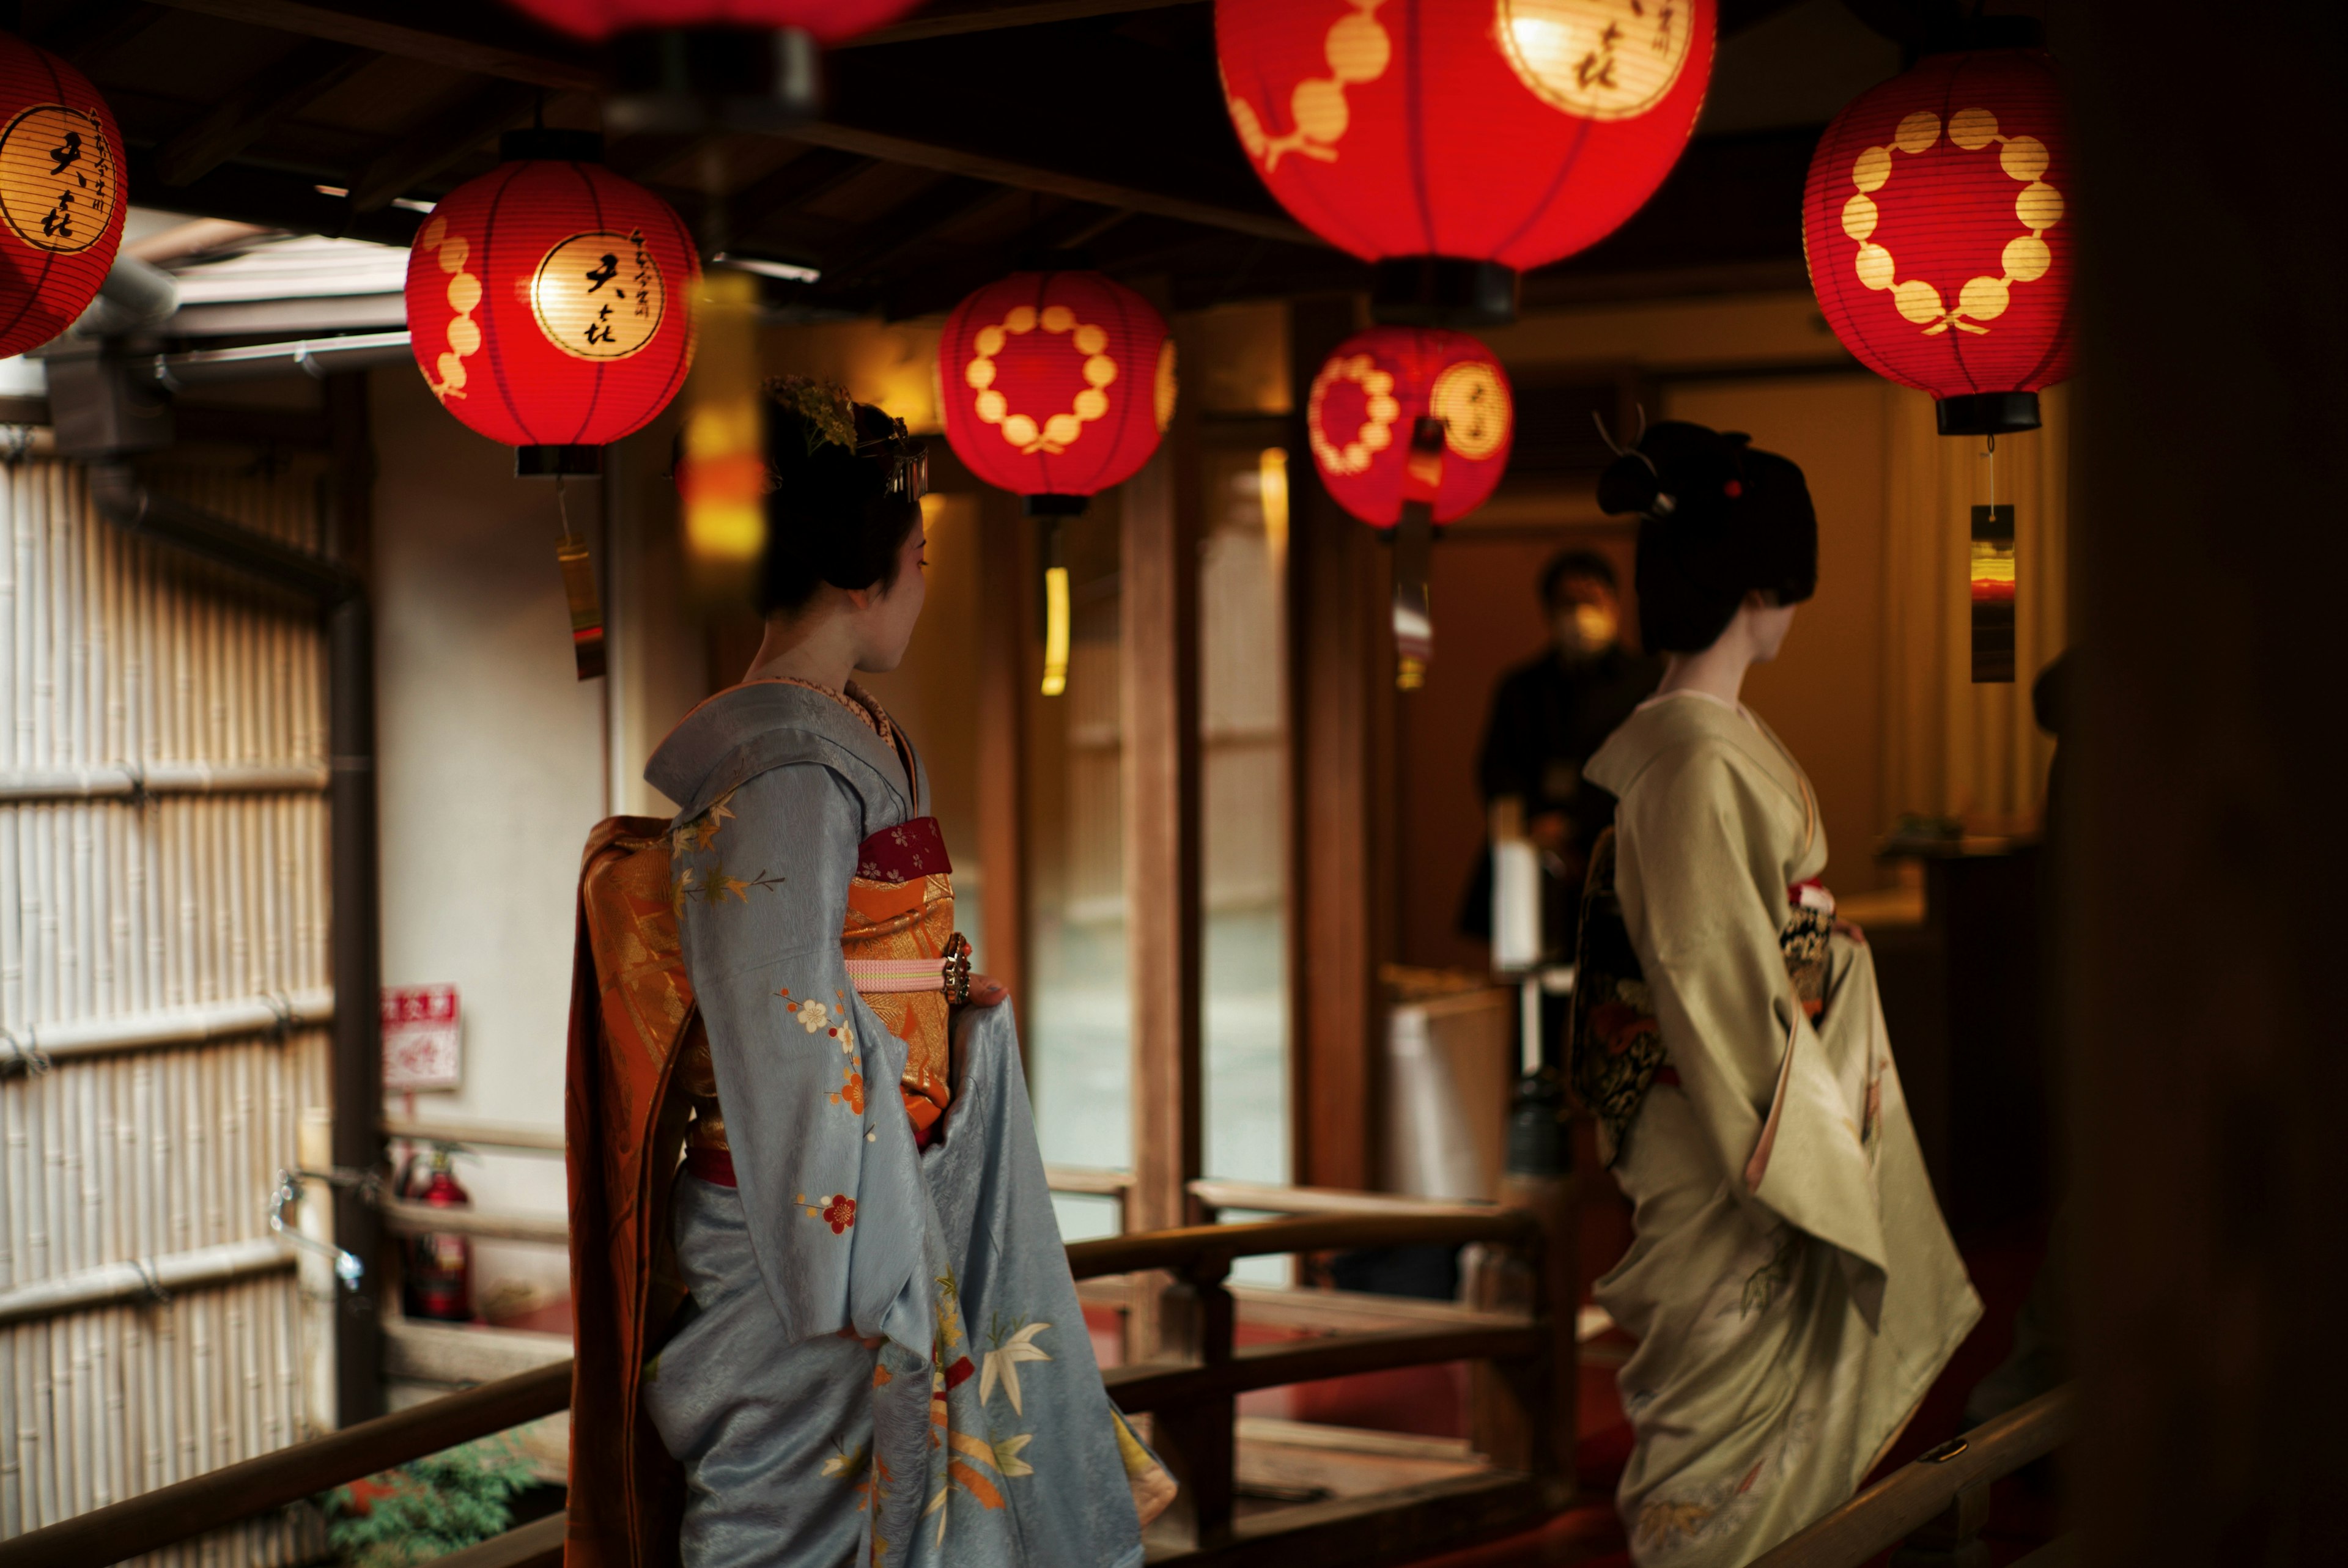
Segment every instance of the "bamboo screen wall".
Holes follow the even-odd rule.
[[[293,1165],[303,1111],[329,1104],[325,798],[321,638],[306,612],[123,535],[90,510],[80,473],[69,465],[23,460],[0,471],[0,1539],[308,1436],[303,1286],[265,1221],[274,1171]],[[322,536],[319,470],[230,465],[155,469],[149,482],[290,542],[315,548]],[[318,1522],[289,1516],[172,1549],[156,1561],[213,1564],[292,1563],[318,1555]],[[140,1282],[180,1280],[168,1291],[123,1292],[124,1263]]]

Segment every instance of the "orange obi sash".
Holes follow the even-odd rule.
[[[970,947],[954,929],[951,866],[936,818],[923,816],[872,835],[859,846],[857,869],[850,884],[840,943],[850,983],[887,1029],[908,1046],[907,1064],[899,1087],[918,1144],[929,1144],[951,1099],[949,1042],[951,1006],[967,998]],[[725,1186],[736,1184],[705,1037],[695,1031],[679,1070],[695,1111],[687,1147],[687,1167],[695,1176]]]
[[[937,819],[924,816],[873,835],[860,845],[844,920],[841,945],[851,983],[886,1028],[908,1045],[907,1063],[899,1087],[918,1141],[926,1143],[950,1102],[949,1048],[950,1009],[954,995],[967,996],[968,944],[955,933],[950,863]]]

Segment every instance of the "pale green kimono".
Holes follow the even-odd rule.
[[[1777,940],[1793,907],[1788,889],[1819,875],[1828,857],[1814,791],[1782,742],[1744,709],[1684,692],[1647,702],[1591,758],[1586,775],[1619,797],[1616,888],[1677,1084],[1659,1079],[1629,1125],[1614,1172],[1635,1205],[1635,1242],[1623,1262],[1596,1284],[1596,1299],[1640,1342],[1619,1383],[1636,1440],[1617,1499],[1642,1568],[1742,1564],[1848,1499],[1900,1431],[1982,1311],[1931,1192],[1886,1036],[1869,949],[1838,934],[1831,941],[1825,1009],[1816,1026],[1797,1000]]]

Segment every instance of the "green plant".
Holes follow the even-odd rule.
[[[325,1493],[320,1502],[328,1521],[328,1543],[347,1568],[409,1568],[491,1538],[510,1528],[511,1498],[535,1480],[528,1463],[511,1437],[496,1437],[448,1450]]]

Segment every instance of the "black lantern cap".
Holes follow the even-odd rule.
[[[2040,402],[2036,392],[2012,392],[1960,395],[1936,401],[1938,429],[1941,436],[1992,436],[2028,431],[2041,427]]]
[[[1375,320],[1384,324],[1458,328],[1499,325],[1513,322],[1518,314],[1519,272],[1493,261],[1433,255],[1385,259],[1374,264],[1372,312]]]
[[[543,160],[601,164],[604,161],[604,139],[601,132],[579,129],[536,128],[505,131],[499,138],[499,154],[502,161]]]
[[[1088,508],[1090,497],[1086,496],[1046,493],[1023,497],[1024,515],[1032,518],[1071,518],[1083,515]]]
[[[602,476],[602,446],[593,445],[533,445],[516,447],[516,477],[596,477]]]
[[[781,131],[817,116],[823,109],[819,50],[810,35],[797,28],[709,26],[621,33],[609,45],[610,75],[615,89],[606,107],[607,122],[621,131],[689,134],[720,127],[753,131]]]

